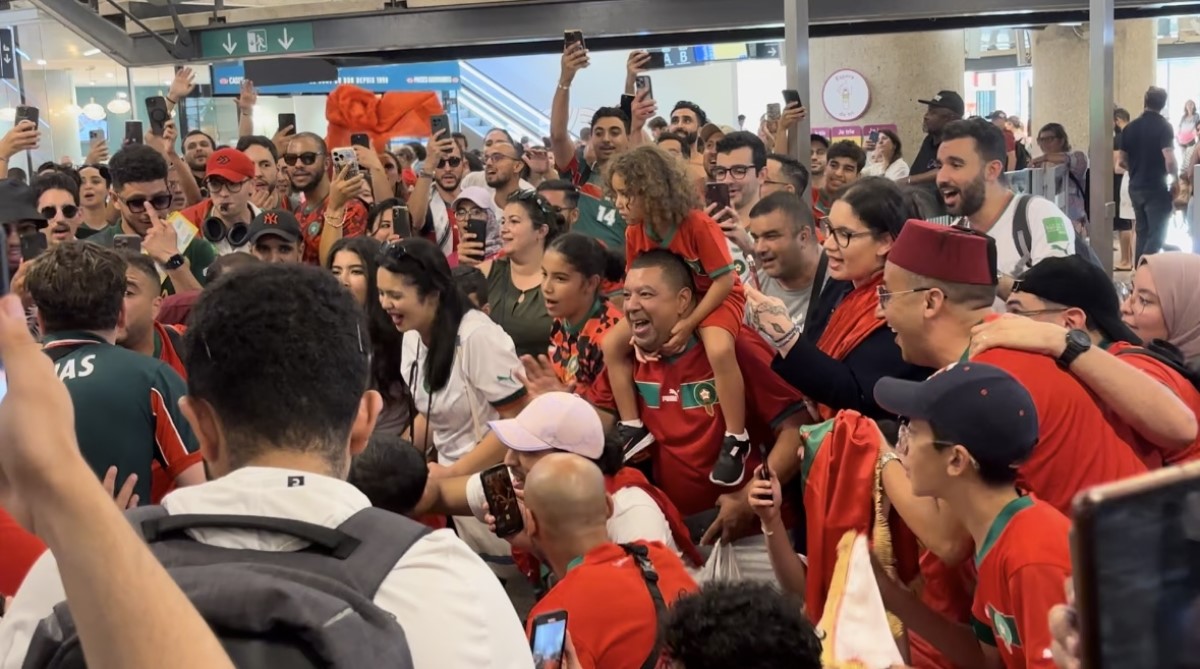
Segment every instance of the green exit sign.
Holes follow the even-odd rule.
[[[312,23],[287,23],[266,25],[237,27],[218,30],[209,30],[202,33],[201,44],[202,55],[207,58],[228,58],[286,54],[314,50]]]

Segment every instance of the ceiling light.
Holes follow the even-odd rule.
[[[100,49],[96,48],[92,48],[83,52],[82,55],[86,57],[97,55],[101,53]]]
[[[124,91],[120,91],[115,95],[119,98],[123,99],[127,99],[128,98],[128,94]]]
[[[78,117],[82,112],[82,108],[74,103],[70,103],[64,107],[63,112],[69,115]]]
[[[43,59],[38,59],[35,63],[39,66],[45,66],[47,65],[47,61]]]
[[[107,76],[105,77],[111,79],[115,78],[115,74],[111,72],[107,72],[105,76]]]
[[[107,115],[103,107],[96,103],[93,97],[89,103],[82,108],[82,112],[88,119],[96,121],[104,120]]]
[[[120,115],[126,114],[131,111],[131,104],[127,99],[115,98],[106,105],[109,112]]]

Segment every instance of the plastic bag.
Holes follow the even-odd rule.
[[[733,546],[724,544],[718,539],[707,561],[698,575],[697,582],[702,583],[713,581],[737,582],[742,580]]]

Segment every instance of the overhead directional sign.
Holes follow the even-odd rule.
[[[779,59],[781,56],[781,42],[761,42],[747,43],[747,51],[751,59]]]
[[[235,27],[218,30],[209,30],[202,33],[201,46],[202,55],[207,58],[230,58],[288,54],[314,50],[312,23],[287,23],[264,25]]]
[[[16,55],[14,51],[13,36],[11,29],[0,29],[0,79],[9,80],[15,80],[17,77],[17,70]]]

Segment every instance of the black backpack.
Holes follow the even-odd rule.
[[[1023,194],[1017,196],[1016,210],[1014,214],[1012,233],[1014,243],[1025,265],[1025,269],[1030,269],[1033,265],[1031,253],[1032,243],[1032,237],[1028,217],[1029,202],[1034,196]],[[1075,234],[1074,253],[1084,258],[1096,266],[1103,267],[1099,258],[1088,242],[1082,235]],[[1071,221],[1067,221],[1066,225],[1072,225]]]
[[[1029,152],[1022,141],[1017,141],[1015,145],[1015,154],[1016,162],[1015,171],[1018,171],[1027,169],[1032,158]]]
[[[129,511],[126,516],[216,634],[236,667],[243,669],[287,669],[384,667],[410,669],[414,666],[404,632],[393,615],[373,604],[375,593],[403,555],[430,530],[406,518],[373,507],[362,510],[335,529],[289,519],[232,515],[169,515],[162,506],[149,506]],[[81,669],[87,666],[68,603],[62,602],[37,626],[22,667],[33,669]],[[198,542],[185,531],[204,528],[234,528],[279,533],[307,540],[311,544],[303,550],[288,552],[230,549]]]

